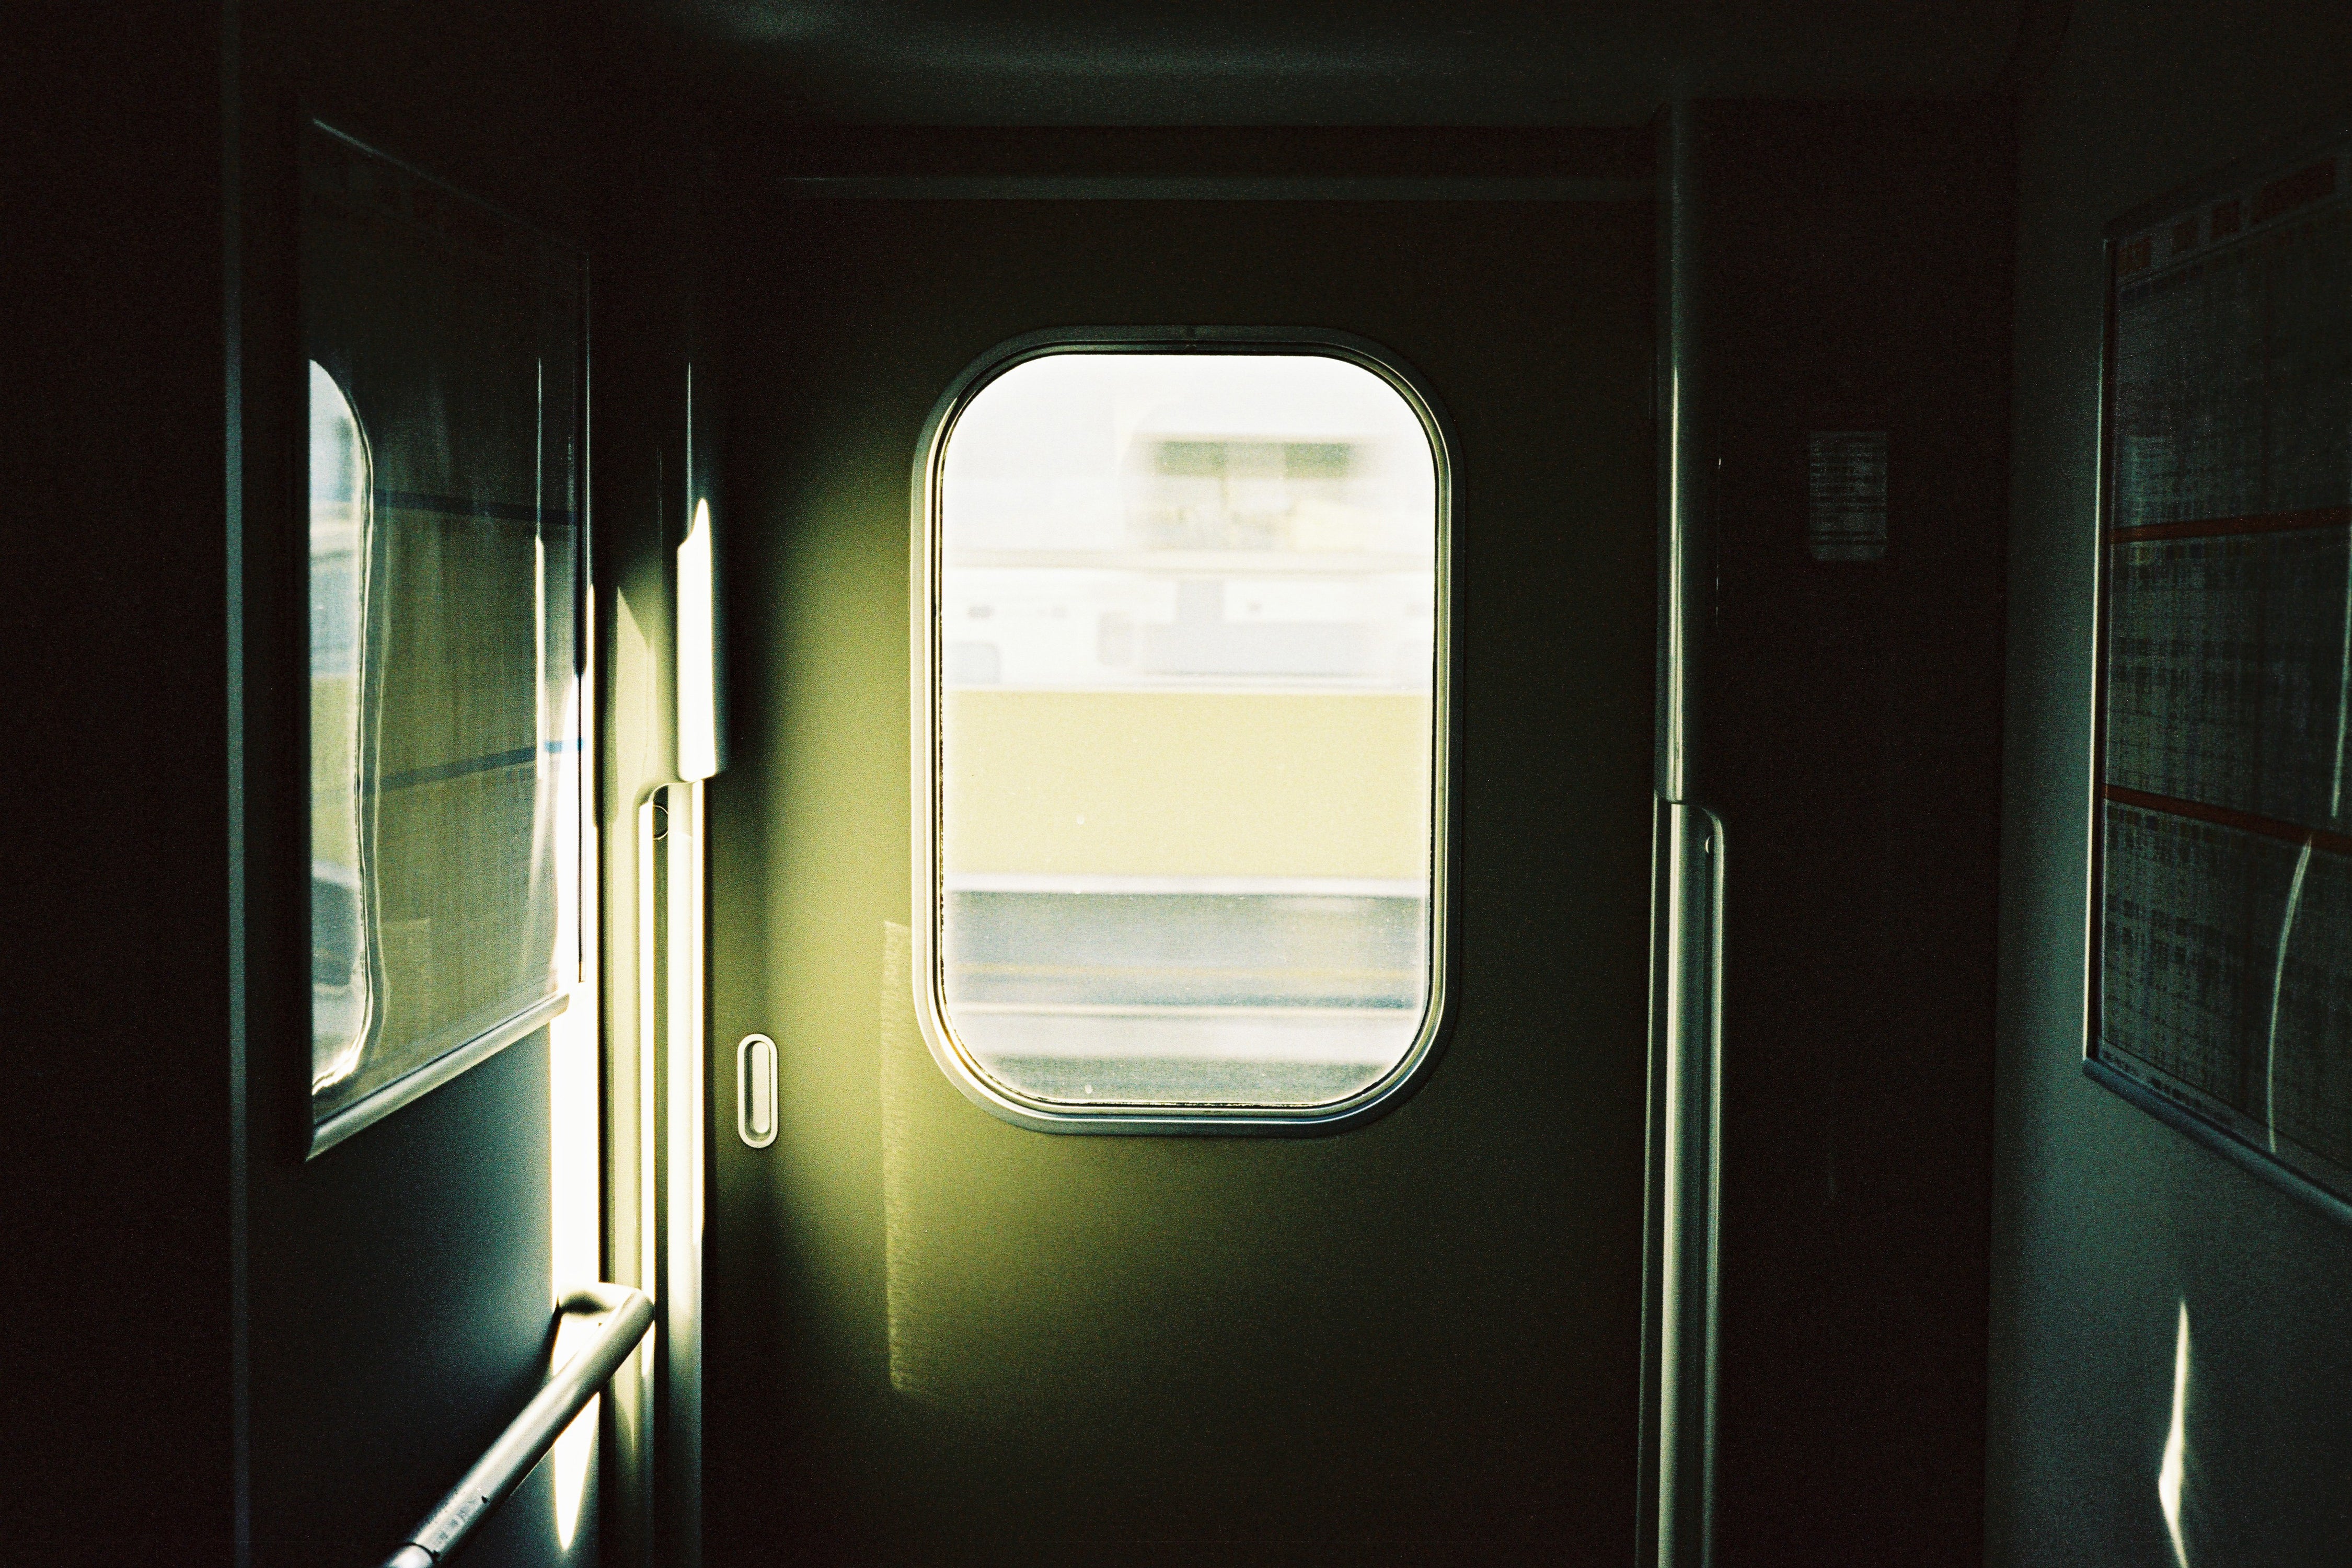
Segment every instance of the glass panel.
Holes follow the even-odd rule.
[[[580,313],[576,263],[521,226],[344,142],[312,133],[304,144],[303,298],[310,390],[313,1118],[320,1122],[552,998],[573,949],[579,762],[577,450]]]
[[[2100,943],[2095,1047],[2099,1061],[2339,1196],[2352,1197],[2352,798],[2345,792],[2352,720],[2352,146],[2272,167],[2118,240],[2112,250],[2112,369],[2105,382],[2111,468],[2104,542],[2105,652],[2101,675]]]
[[[1419,416],[1391,384],[1361,365],[1323,354],[1066,353],[1024,362],[987,384],[960,415],[943,457],[937,612],[940,724],[939,976],[949,1026],[981,1068],[1022,1097],[1076,1104],[1315,1106],[1348,1098],[1388,1076],[1419,1038],[1431,992],[1433,749],[1439,515],[1435,454]]]

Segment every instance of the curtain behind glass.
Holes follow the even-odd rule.
[[[526,228],[342,141],[312,130],[303,142],[302,298],[310,382],[313,1117],[320,1121],[550,999],[570,945],[579,757],[578,647],[581,299],[576,261]]]

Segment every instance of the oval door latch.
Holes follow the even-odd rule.
[[[736,1071],[738,1135],[751,1148],[765,1148],[773,1142],[776,1131],[777,1047],[771,1037],[754,1033],[739,1042]]]

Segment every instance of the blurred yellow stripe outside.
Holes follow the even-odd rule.
[[[945,694],[946,779],[944,848],[950,876],[1001,874],[1425,879],[1428,875],[1432,701],[1426,693],[1083,691],[956,689]]]

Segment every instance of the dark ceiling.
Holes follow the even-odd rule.
[[[1632,0],[606,0],[635,28],[650,28],[686,67],[740,108],[818,122],[922,125],[1134,126],[1307,125],[1604,126],[1639,123],[1673,90],[1714,97],[1961,97],[2002,91],[2032,0],[1690,0],[1661,5]]]

